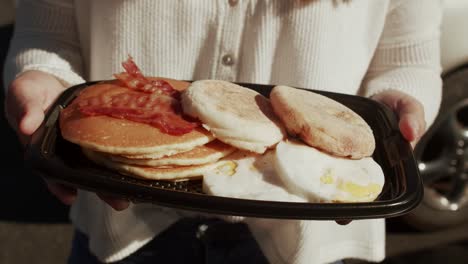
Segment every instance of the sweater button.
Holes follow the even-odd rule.
[[[198,226],[198,229],[196,233],[196,237],[199,239],[201,239],[205,234],[208,228],[208,225],[204,224],[202,224]]]
[[[233,56],[229,54],[227,54],[222,57],[222,63],[226,66],[232,66],[235,62]]]
[[[238,0],[228,0],[229,5],[233,7],[237,5],[238,4]]]

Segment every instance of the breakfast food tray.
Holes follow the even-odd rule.
[[[97,165],[88,160],[82,153],[79,146],[64,140],[61,136],[58,121],[60,111],[73,101],[81,90],[98,82],[89,82],[69,88],[61,95],[50,109],[42,125],[34,134],[27,150],[26,162],[35,172],[48,179],[87,190],[110,194],[126,198],[136,202],[147,202],[169,207],[219,214],[272,218],[322,220],[385,218],[398,216],[408,212],[419,204],[423,195],[422,184],[410,145],[400,134],[396,118],[388,108],[377,102],[362,97],[319,91],[314,91],[337,101],[347,106],[363,117],[373,130],[376,142],[376,146],[373,158],[381,166],[385,176],[385,186],[376,201],[361,203],[312,203],[265,201],[222,197],[204,194],[202,190],[202,180],[167,181],[159,180],[145,180],[129,177]],[[266,97],[274,86],[240,83],[240,85],[257,91]]]

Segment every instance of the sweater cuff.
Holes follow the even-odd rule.
[[[52,75],[58,79],[65,87],[67,87],[81,83],[85,81],[78,73],[81,69],[81,61],[78,55],[75,54],[62,47],[56,47],[57,53],[52,52],[48,50],[39,48],[31,49],[22,50],[21,46],[15,56],[9,56],[5,62],[4,83],[5,89],[8,89],[10,83],[21,74],[27,71],[35,70],[44,72]]]
[[[33,71],[31,70],[40,71],[46,73],[47,73],[53,76],[63,85],[68,88],[68,87],[79,84],[85,82],[85,80],[80,76],[72,71],[62,69],[58,68],[54,68],[47,65],[43,65],[37,64],[35,65],[29,65],[24,67],[23,69],[17,76],[27,71]]]

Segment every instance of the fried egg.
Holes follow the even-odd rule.
[[[277,174],[281,179],[289,191],[306,199],[310,202],[366,202],[375,200],[382,191],[384,184],[384,174],[379,164],[370,157],[359,159],[350,159],[333,156],[306,145],[298,141],[282,141],[277,145],[274,157],[274,163]]]
[[[247,152],[239,151],[227,157],[223,160],[219,162],[216,168],[207,172],[203,176],[203,191],[208,194],[227,197],[257,200],[296,202],[303,202],[307,201],[303,198],[288,192],[283,183],[276,173],[274,163],[275,155],[273,149],[262,155]]]

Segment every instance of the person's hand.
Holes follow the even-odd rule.
[[[373,99],[386,105],[395,112],[399,120],[399,128],[405,139],[412,143],[413,148],[425,131],[426,127],[424,116],[424,109],[421,103],[415,98],[402,92],[395,90],[386,90],[371,97]]]
[[[425,131],[426,125],[424,117],[424,110],[422,104],[415,98],[402,92],[395,90],[387,90],[373,96],[371,98],[388,106],[391,110],[395,112],[399,120],[399,128],[403,136],[414,146]],[[352,220],[337,220],[336,222],[341,225],[348,225]]]
[[[37,71],[27,71],[16,78],[11,84],[6,97],[5,106],[6,117],[10,125],[16,132],[20,142],[24,147],[28,142],[30,137],[38,128],[44,119],[44,114],[57,97],[67,88],[53,76],[43,72]],[[76,197],[76,189],[52,182],[46,181],[47,189],[62,202],[68,205],[72,204]],[[129,201],[118,199],[101,194],[97,195],[116,210],[123,210],[129,206]]]
[[[6,117],[10,125],[16,132],[20,141],[24,147],[28,143],[29,137],[33,134],[43,121],[45,112],[55,99],[65,88],[57,79],[50,75],[39,71],[29,71],[22,74],[18,77],[10,84],[5,103],[5,109]]]

